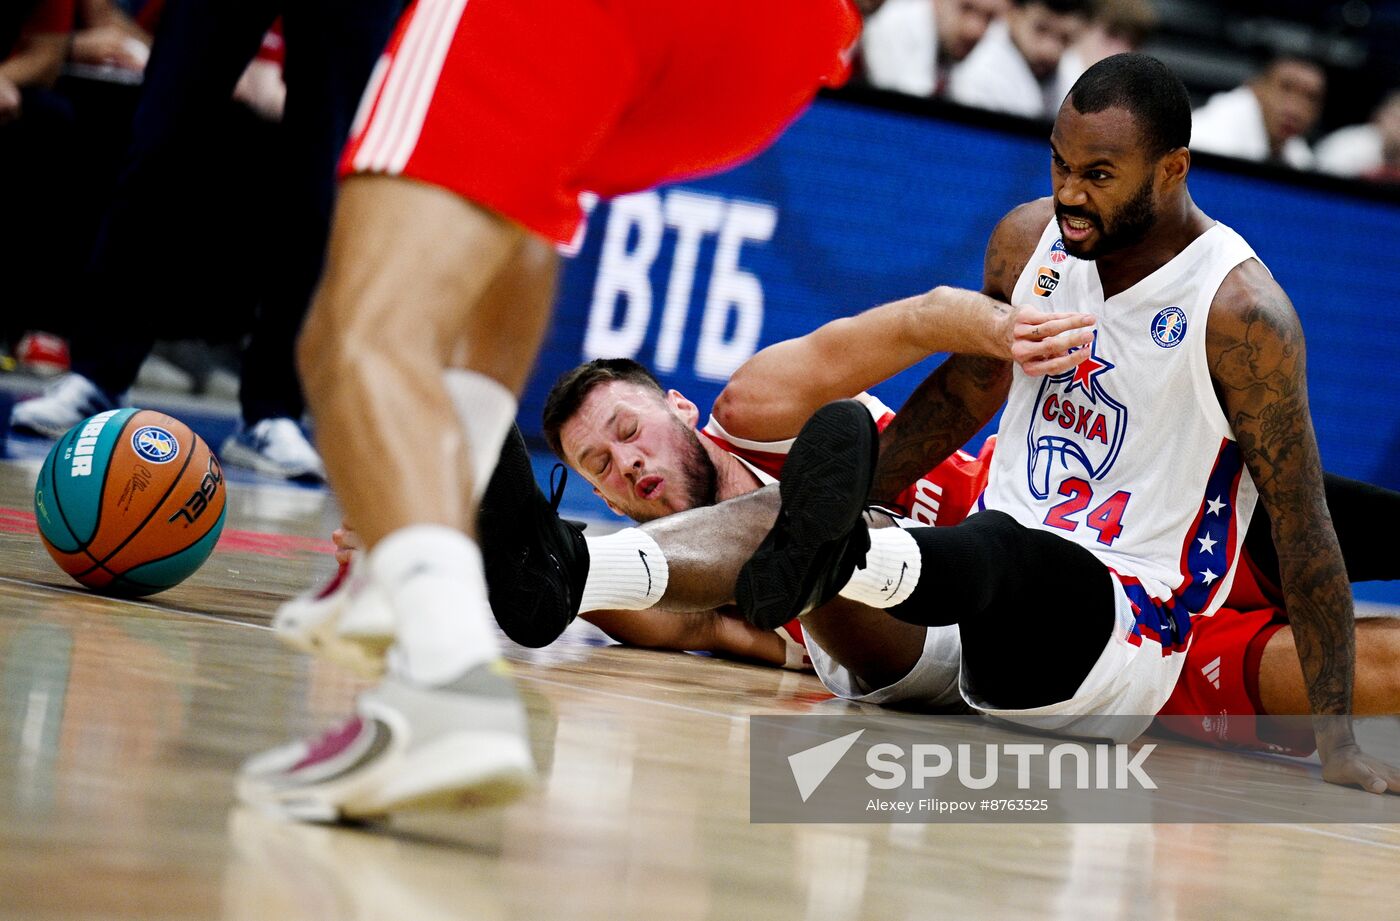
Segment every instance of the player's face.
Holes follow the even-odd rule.
[[[1080,259],[1097,259],[1136,244],[1145,238],[1157,221],[1156,159],[1146,157],[1135,120],[1127,110],[1114,107],[1098,113],[1082,114],[1067,101],[1062,107],[1051,135],[1052,159],[1052,183],[1056,216],[1066,252]]]
[[[1039,3],[1031,3],[1008,10],[1007,21],[1012,40],[1037,79],[1044,80],[1054,74],[1064,53],[1080,36],[1088,25],[1088,20],[1084,15],[1059,13]]]
[[[952,61],[960,61],[966,57],[983,37],[991,23],[1006,12],[1009,7],[1009,0],[936,0],[936,13],[940,50]]]
[[[674,389],[663,397],[647,387],[624,381],[612,381],[593,388],[572,417],[561,426],[559,435],[565,461],[588,481],[614,512],[644,522],[715,502],[717,474],[713,463],[700,442],[695,429],[699,410]]]

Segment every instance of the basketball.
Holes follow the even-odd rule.
[[[42,465],[35,489],[35,510],[39,533],[49,553],[62,569],[84,586],[104,593],[131,596],[146,595],[172,587],[190,576],[211,555],[225,520],[226,491],[219,461],[203,440],[179,420],[154,411],[125,408],[97,414],[76,425],[55,443]]]

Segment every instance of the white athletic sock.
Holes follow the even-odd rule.
[[[474,542],[455,529],[440,525],[414,525],[395,531],[379,542],[364,560],[373,587],[385,595],[394,611],[397,628],[389,662],[390,673],[421,686],[448,684],[475,665],[498,658],[501,652],[489,606],[480,550]]]
[[[501,384],[488,376],[469,370],[452,369],[444,372],[444,383],[467,435],[473,485],[473,501],[479,501],[499,459],[501,448],[515,418],[518,406],[515,396]]]
[[[598,537],[585,536],[590,556],[589,569],[581,601],[580,612],[604,610],[643,610],[657,603],[665,593],[668,582],[668,563],[657,542],[640,528],[627,528],[615,533]]]
[[[919,548],[913,537],[898,527],[870,529],[871,547],[867,554],[865,568],[856,570],[846,585],[838,594],[843,597],[877,608],[889,608],[905,600],[913,591],[918,582],[921,571],[921,556]]]

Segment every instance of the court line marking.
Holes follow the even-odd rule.
[[[0,583],[7,583],[42,590],[81,597],[92,600],[112,602],[167,614],[183,615],[198,619],[270,631],[273,627],[224,616],[169,606],[165,606],[142,600],[100,595],[91,591],[12,577],[0,576]]]
[[[197,619],[266,631],[272,631],[271,625],[264,625],[186,609],[159,605],[137,599],[111,598],[94,594],[89,591],[10,577],[0,576],[0,582],[94,599],[106,600],[167,614],[184,615]],[[710,710],[586,686],[570,682],[517,673],[519,679],[625,701],[648,704],[722,720],[730,723],[741,722],[752,716],[777,715],[783,714],[726,714]],[[1276,823],[1282,827],[1371,847],[1400,852],[1400,844],[1385,842],[1317,827],[1313,824],[1289,823]],[[1359,824],[1355,827],[1371,829],[1381,832],[1394,831],[1387,826],[1372,824]],[[1242,824],[1228,821],[1207,824]],[[533,665],[536,663],[515,663],[519,665]],[[1271,823],[1242,823],[1247,824],[1275,824]]]

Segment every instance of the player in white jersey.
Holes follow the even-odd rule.
[[[1080,78],[1061,109],[1051,135],[1053,198],[1021,206],[1000,223],[989,246],[984,292],[998,299],[1050,303],[1069,293],[1076,307],[1098,308],[1098,332],[1089,357],[1069,373],[1039,378],[1014,371],[984,510],[957,527],[870,530],[861,518],[875,464],[876,434],[867,414],[852,404],[833,404],[818,412],[792,446],[782,483],[783,515],[740,575],[736,596],[742,611],[759,627],[783,622],[840,595],[922,626],[958,624],[963,644],[962,696],[980,711],[1070,731],[1132,735],[1166,702],[1181,666],[1194,615],[1210,614],[1225,595],[1257,492],[1271,516],[1285,594],[1313,712],[1324,779],[1380,792],[1400,789],[1400,771],[1359,751],[1350,723],[1355,652],[1352,601],[1343,560],[1324,502],[1321,466],[1308,408],[1303,333],[1290,301],[1244,243],[1197,208],[1188,191],[1190,115],[1185,87],[1160,62],[1144,55],[1119,55],[1098,63]],[[803,621],[814,638],[841,625]],[[1107,727],[1102,716],[1139,717]]]

